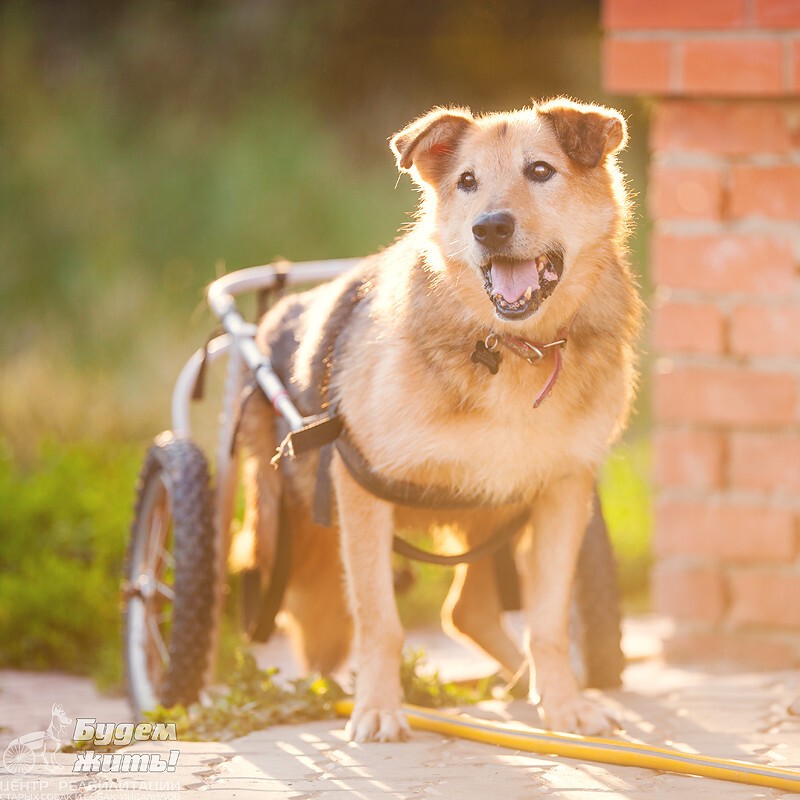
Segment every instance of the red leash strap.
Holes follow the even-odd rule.
[[[534,409],[538,408],[541,404],[551,392],[559,376],[562,366],[561,344],[553,349],[554,359],[554,364],[553,369],[546,383],[537,396],[533,404]]]
[[[540,361],[544,359],[548,351],[552,349],[554,361],[553,369],[547,381],[536,397],[533,404],[534,409],[538,408],[549,395],[554,387],[560,374],[563,361],[561,351],[566,344],[568,329],[562,329],[559,333],[560,338],[555,341],[545,344],[534,343],[508,335],[500,337],[499,341],[514,354],[528,361],[532,366],[536,366]]]

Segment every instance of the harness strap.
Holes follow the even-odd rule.
[[[380,475],[374,471],[367,460],[350,439],[344,427],[334,445],[352,477],[364,489],[378,498],[394,504],[423,509],[469,509],[494,505],[507,505],[519,502],[519,498],[511,496],[498,503],[487,502],[486,497],[452,493],[437,487],[421,486],[417,484]]]
[[[443,566],[451,566],[464,563],[470,564],[490,555],[494,554],[506,545],[518,534],[529,518],[529,509],[526,508],[483,542],[470,550],[456,555],[442,555],[422,550],[397,536],[393,536],[393,550],[399,555],[415,560]]]
[[[271,460],[271,464],[277,468],[285,455],[292,459],[321,448],[335,441],[341,436],[343,429],[343,421],[334,411],[304,418],[306,425],[300,429],[289,433],[280,444],[276,453]]]
[[[275,630],[277,614],[281,607],[291,570],[291,532],[289,528],[286,501],[282,496],[280,503],[278,532],[275,556],[267,591],[259,599],[254,616],[248,620],[249,624],[246,634],[248,639],[255,642],[266,642]],[[256,575],[261,574],[256,570]]]

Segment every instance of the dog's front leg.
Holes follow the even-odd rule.
[[[601,707],[581,693],[570,664],[568,623],[570,599],[578,555],[590,515],[594,477],[588,469],[555,481],[537,496],[533,506],[532,519],[533,535],[522,555],[524,605],[528,630],[527,652],[531,663],[531,700],[538,701],[547,725],[555,730],[590,735],[602,735],[610,732],[613,723]]]
[[[343,557],[355,630],[356,680],[355,706],[346,731],[354,741],[394,741],[407,738],[410,729],[401,711],[400,659],[403,641],[403,634],[394,597],[391,557],[393,526],[393,511],[391,505],[372,496],[355,482],[337,457],[331,465],[338,507]]]

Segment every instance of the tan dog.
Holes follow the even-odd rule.
[[[392,535],[401,528],[443,527],[470,546],[529,506],[529,523],[517,551],[528,631],[526,656],[532,667],[530,692],[551,728],[587,734],[606,733],[610,722],[601,708],[581,694],[568,662],[568,606],[576,559],[589,514],[597,468],[625,421],[634,388],[634,343],[639,328],[640,302],[623,255],[627,209],[623,179],[613,155],[626,143],[625,122],[616,111],[557,99],[520,111],[477,118],[463,109],[435,109],[390,140],[400,169],[409,172],[423,192],[418,221],[395,245],[364,261],[356,271],[304,294],[286,297],[266,316],[259,329],[259,344],[270,355],[304,414],[335,405],[352,443],[381,477],[481,500],[480,511],[424,511],[388,502],[363,489],[336,452],[330,462],[340,533],[311,522],[317,456],[305,456],[274,471],[268,463],[282,435],[266,402],[248,403],[242,426],[250,479],[247,528],[256,531],[256,557],[265,571],[273,559],[277,497],[287,497],[296,557],[285,605],[287,624],[307,666],[328,670],[346,655],[353,625],[358,685],[348,734],[357,741],[399,739],[408,733],[400,708],[399,662],[403,636],[393,595],[391,557]],[[445,623],[476,641],[513,674],[524,658],[503,628],[493,575],[485,560],[459,569],[445,609]],[[340,584],[343,563],[347,600]]]

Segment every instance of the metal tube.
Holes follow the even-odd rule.
[[[359,259],[337,259],[335,260],[264,265],[239,270],[220,277],[209,285],[207,292],[208,302],[213,312],[221,319],[233,304],[233,296],[245,292],[274,287],[279,274],[285,275],[286,285],[296,285],[306,283],[319,283],[337,276],[358,263]]]
[[[216,280],[208,287],[207,294],[209,305],[233,340],[246,365],[254,374],[257,382],[277,411],[285,419],[291,430],[297,430],[303,426],[303,417],[292,402],[286,389],[274,371],[268,357],[261,352],[254,341],[256,326],[245,321],[235,305],[235,294],[272,287],[276,285],[278,275],[284,275],[288,285],[319,282],[331,279],[357,263],[357,259],[336,260],[259,266],[233,272]]]
[[[174,386],[171,403],[172,431],[177,438],[186,438],[191,436],[191,416],[190,411],[192,395],[203,358],[207,358],[207,363],[212,363],[229,349],[232,344],[232,337],[226,333],[210,341],[206,349],[199,349],[191,356],[182,369]]]

